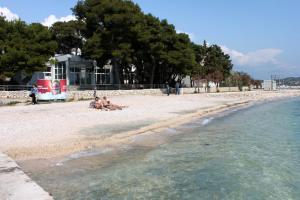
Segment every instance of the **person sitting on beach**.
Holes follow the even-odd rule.
[[[100,98],[96,97],[95,98],[94,100],[90,102],[89,107],[90,108],[95,108],[95,105],[96,101]]]
[[[100,98],[99,97],[95,97],[95,100],[90,103],[90,108],[101,109],[105,108],[104,107]]]
[[[121,109],[128,107],[126,106],[121,106],[116,104],[112,104],[107,98],[105,95],[102,100],[102,104],[104,108],[106,108],[110,110],[123,110]]]
[[[101,99],[99,98],[98,97],[96,102],[95,100],[95,108],[98,109],[102,110],[104,107],[104,106]]]

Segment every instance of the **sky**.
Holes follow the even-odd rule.
[[[200,0],[132,0],[138,4],[145,13],[151,13],[161,19],[166,19],[171,23],[175,25],[177,32],[183,32],[189,35],[193,42],[201,44],[205,40],[210,44],[216,44],[222,47],[223,51],[231,56],[232,61],[234,65],[234,70],[247,72],[257,79],[270,79],[271,74],[283,77],[300,76],[300,1],[294,0]],[[77,0],[0,0],[0,14],[5,15],[9,19],[13,19],[20,18],[29,23],[36,22],[40,22],[48,26],[57,21],[66,21],[74,19],[71,9],[76,4]]]

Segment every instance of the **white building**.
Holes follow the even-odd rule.
[[[269,91],[276,90],[277,88],[277,86],[276,81],[272,80],[264,80],[262,84],[262,88],[267,91]]]
[[[95,61],[83,59],[81,56],[69,54],[64,55],[57,55],[48,62],[47,65],[48,67],[46,72],[36,72],[30,82],[35,83],[37,79],[44,79],[53,81],[57,81],[65,79],[67,86],[89,88],[95,85],[106,85],[113,84],[112,69],[111,65],[106,65],[103,67],[98,67]]]

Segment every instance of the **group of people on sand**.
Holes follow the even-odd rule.
[[[109,111],[116,110],[123,110],[121,109],[128,107],[126,106],[121,106],[116,104],[112,104],[107,98],[105,95],[102,99],[98,97],[95,97],[95,100],[90,103],[90,107],[93,108],[101,110]]]

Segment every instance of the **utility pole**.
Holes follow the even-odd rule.
[[[273,81],[274,75],[271,75],[271,91],[273,91]]]
[[[280,75],[271,75],[271,90],[273,90],[274,86],[273,82],[274,80],[276,84],[276,88],[280,88],[278,87],[281,86],[283,83],[283,78],[282,80]]]

